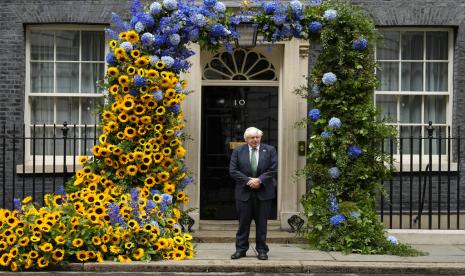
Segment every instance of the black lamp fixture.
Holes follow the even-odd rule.
[[[257,24],[255,24],[251,22],[241,22],[236,28],[237,33],[238,32],[239,36],[235,39],[236,47],[245,48],[252,48],[256,46],[257,36]]]

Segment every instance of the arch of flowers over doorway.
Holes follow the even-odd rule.
[[[190,200],[183,190],[192,180],[184,162],[183,113],[180,106],[186,94],[186,83],[179,79],[179,73],[189,69],[188,57],[194,54],[188,47],[189,42],[197,42],[204,48],[217,49],[222,46],[232,52],[231,41],[238,36],[235,28],[242,22],[254,22],[267,42],[296,38],[322,43],[322,51],[309,79],[309,93],[305,95],[313,107],[307,120],[312,130],[308,153],[308,166],[302,171],[312,184],[303,200],[307,222],[303,233],[311,243],[321,249],[368,253],[401,253],[408,249],[386,239],[380,222],[376,214],[374,197],[381,181],[391,170],[385,167],[386,157],[378,146],[382,139],[393,136],[395,130],[374,119],[376,112],[371,102],[371,94],[377,83],[374,73],[373,47],[376,35],[373,23],[359,10],[344,2],[312,0],[305,3],[299,1],[261,2],[254,8],[235,15],[226,13],[225,5],[215,0],[205,0],[198,6],[192,1],[165,0],[153,3],[145,8],[139,0],[133,0],[131,7],[131,20],[125,23],[114,13],[112,29],[108,29],[110,51],[106,58],[108,69],[103,84],[106,93],[101,122],[103,133],[92,150],[93,156],[79,158],[83,167],[70,179],[65,187],[45,196],[45,206],[41,207],[32,202],[30,197],[15,200],[15,210],[0,210],[0,265],[11,270],[36,269],[71,261],[77,262],[112,260],[123,262],[138,260],[184,259],[194,257],[191,236],[181,230],[182,213],[180,205]]]

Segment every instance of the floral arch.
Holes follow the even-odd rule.
[[[108,69],[102,85],[106,92],[106,102],[101,112],[103,133],[94,147],[90,158],[84,156],[79,160],[83,167],[62,189],[45,196],[45,206],[38,206],[28,198],[15,200],[15,210],[0,209],[0,266],[11,270],[38,269],[70,261],[78,262],[116,260],[121,262],[192,258],[195,254],[190,235],[182,231],[183,210],[180,206],[189,200],[183,189],[193,181],[184,163],[184,124],[181,103],[185,98],[187,83],[179,78],[179,73],[189,69],[187,58],[195,54],[186,46],[193,41],[206,48],[217,49],[222,45],[232,53],[231,41],[237,36],[236,27],[242,22],[255,23],[266,41],[274,42],[295,37],[321,44],[322,50],[309,79],[309,86],[299,90],[312,107],[306,120],[312,130],[307,157],[308,165],[301,173],[312,183],[302,201],[307,222],[303,234],[316,248],[349,252],[405,254],[409,249],[386,239],[375,209],[375,197],[381,182],[391,171],[385,166],[386,156],[380,149],[379,142],[394,135],[394,130],[375,118],[376,112],[370,99],[377,82],[374,72],[373,47],[377,38],[373,22],[360,10],[344,2],[311,0],[304,4],[298,0],[259,2],[256,8],[234,15],[227,14],[225,5],[215,0],[205,0],[198,6],[192,1],[165,0],[154,2],[145,8],[139,0],[132,0],[130,22],[123,22],[117,14],[112,15],[114,26],[108,30],[110,52],[106,58]],[[231,77],[244,75],[243,71],[236,70]]]

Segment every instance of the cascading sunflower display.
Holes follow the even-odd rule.
[[[110,51],[106,58],[108,66],[103,84],[105,90],[105,104],[101,112],[101,134],[96,145],[92,149],[92,157],[82,156],[78,160],[82,167],[56,194],[45,195],[45,206],[41,207],[33,203],[31,197],[15,201],[15,211],[0,209],[0,266],[14,271],[28,269],[42,269],[49,266],[69,262],[81,262],[111,260],[122,262],[170,259],[179,260],[194,257],[191,234],[181,232],[180,220],[181,214],[180,205],[188,202],[189,198],[182,190],[192,181],[183,159],[186,153],[183,143],[183,115],[180,106],[186,95],[186,82],[179,79],[179,72],[186,70],[190,66],[186,59],[194,53],[187,48],[188,41],[196,41],[217,46],[220,40],[229,40],[231,33],[222,23],[225,19],[225,6],[220,1],[206,0],[198,7],[192,1],[182,2],[167,0],[152,3],[145,12],[139,0],[134,0],[131,7],[132,17],[129,23],[123,21],[113,13],[114,29],[108,29]]]

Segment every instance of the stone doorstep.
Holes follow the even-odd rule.
[[[259,273],[270,272],[293,273],[363,273],[394,274],[419,274],[442,275],[461,275],[465,274],[465,263],[426,263],[364,262],[311,261],[288,261],[270,260],[266,261],[252,260],[189,260],[185,261],[166,261],[143,263],[145,262],[120,263],[116,262],[88,263],[83,264],[73,263],[55,268],[55,271],[110,272],[248,272]]]
[[[230,231],[198,230],[195,232],[191,233],[193,237],[195,242],[206,243],[231,243],[235,242],[236,231],[228,230]],[[306,242],[304,238],[298,236],[294,233],[290,233],[286,231],[268,231],[267,236],[267,242],[272,243],[288,244],[289,243],[304,243]],[[249,241],[255,242],[255,231],[251,229],[249,237]]]

